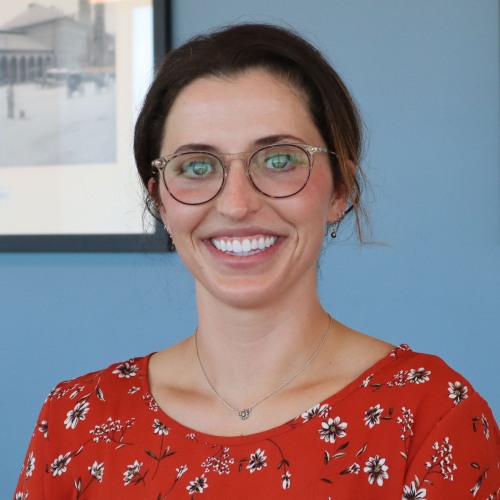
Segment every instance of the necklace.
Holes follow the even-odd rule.
[[[249,418],[252,410],[258,405],[266,400],[282,389],[291,382],[309,366],[320,352],[327,338],[332,326],[333,321],[331,316],[329,314],[329,322],[324,335],[321,341],[314,352],[304,365],[298,369],[275,388],[264,396],[244,409],[239,410],[230,405],[219,393],[209,378],[202,363],[199,352],[198,345],[198,328],[196,328],[194,335],[194,340],[196,355],[205,379],[220,402],[230,410],[238,415],[242,421]]]

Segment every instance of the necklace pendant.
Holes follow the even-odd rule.
[[[245,420],[249,418],[251,411],[252,410],[248,408],[238,412],[238,414],[241,420]]]

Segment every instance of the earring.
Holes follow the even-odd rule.
[[[343,211],[332,224],[331,229],[331,238],[334,239],[337,237],[337,232],[339,225],[339,224],[345,215],[345,211]]]
[[[175,245],[172,237],[167,226],[165,225],[164,224],[164,229],[167,234],[169,242],[168,243],[168,247],[169,251],[175,251]]]

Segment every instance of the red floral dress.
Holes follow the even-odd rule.
[[[15,499],[197,499],[272,499],[454,499],[496,499],[500,497],[500,441],[498,428],[488,406],[468,382],[437,357],[413,352],[403,344],[342,390],[288,422],[268,431],[242,437],[217,437],[194,431],[174,421],[159,408],[150,392],[147,375],[149,357],[133,359],[58,385],[49,395],[43,407],[28,450],[15,495]]]

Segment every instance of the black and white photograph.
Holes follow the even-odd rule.
[[[0,126],[2,130],[2,151],[0,166],[57,165],[88,163],[111,163],[116,161],[115,134],[116,125],[115,60],[115,41],[112,12],[107,4],[91,4],[89,0],[82,0],[73,3],[66,1],[60,8],[46,3],[12,2],[18,10],[11,18],[0,26],[0,107]]]
[[[19,0],[15,2],[1,2],[0,11],[0,235],[135,234],[145,231],[139,207],[140,190],[133,172],[131,141],[133,122],[141,97],[149,83],[153,69],[152,0]],[[120,186],[118,197],[109,198],[109,182]]]

